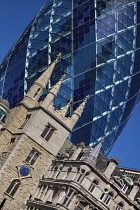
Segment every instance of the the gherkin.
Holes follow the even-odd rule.
[[[83,140],[87,145],[94,146],[98,141],[103,141],[103,151],[106,155],[113,146],[138,102],[138,95],[140,87],[140,49],[140,1],[136,0],[48,0],[32,22],[25,30],[3,61],[0,67],[0,90],[1,98],[8,98],[12,108],[23,99],[24,94],[29,88],[33,82],[51,62],[55,59],[57,54],[61,52],[63,56],[55,69],[48,88],[54,85],[65,71],[67,75],[58,96],[55,100],[55,104],[56,108],[60,108],[66,105],[70,98],[74,98],[74,103],[69,112],[70,113],[87,94],[91,95],[82,117],[77,124],[70,138],[72,142],[77,143]]]

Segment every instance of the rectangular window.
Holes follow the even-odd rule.
[[[51,125],[49,123],[45,128],[41,135],[41,137],[45,139],[47,141],[50,139],[56,129]]]
[[[26,119],[25,120],[21,126],[20,129],[22,129],[26,124],[30,118],[31,116],[31,114],[27,114],[29,115],[26,115]]]
[[[39,152],[34,149],[32,150],[31,151],[27,157],[25,161],[31,165],[32,166],[33,166],[40,154]]]

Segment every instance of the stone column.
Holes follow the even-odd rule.
[[[70,159],[71,160],[76,160],[79,155],[83,149],[85,145],[84,142],[80,142],[77,146],[79,146],[77,148],[72,155]]]
[[[47,192],[48,188],[48,186],[45,186],[45,188],[41,196],[41,199],[44,203],[45,196]]]
[[[44,185],[42,190],[40,191],[42,191],[40,197],[41,200],[43,201],[45,193],[47,192],[47,187],[48,186]]]
[[[52,201],[53,191],[53,187],[54,186],[50,185],[47,193],[45,197],[47,198],[44,198],[44,202],[46,203],[46,201]]]
[[[104,173],[105,177],[106,176],[109,180],[111,176],[116,167],[116,165],[120,164],[119,163],[119,160],[117,158],[113,157],[114,158],[110,158],[110,160],[109,164],[106,169]]]
[[[43,189],[44,185],[41,185],[38,196],[35,198],[40,198],[43,191]]]
[[[61,193],[59,195],[57,202],[58,203],[62,204],[66,195],[66,187],[64,187],[61,189]]]
[[[136,195],[140,188],[140,186],[139,182],[135,182],[131,191],[128,196],[133,202],[134,200],[134,199]]]

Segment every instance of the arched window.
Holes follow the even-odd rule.
[[[107,194],[104,200],[104,202],[107,206],[109,204],[113,196],[113,193],[111,192]]]
[[[99,183],[98,184],[98,180],[94,180],[90,186],[88,190],[92,193],[95,188]]]
[[[100,201],[101,200],[107,205],[109,205],[110,202],[113,197],[113,192],[111,192],[107,193],[108,190],[106,188],[100,197]]]
[[[47,141],[50,139],[56,129],[51,125],[49,123],[46,127],[45,125],[45,128],[42,133],[41,136],[43,138]]]
[[[6,191],[6,193],[13,197],[17,191],[20,185],[20,181],[18,180],[13,180]]]
[[[104,191],[101,195],[99,199],[102,200],[104,199],[108,191],[108,189],[104,189]]]
[[[78,182],[82,181],[84,177],[85,173],[85,170],[83,169],[82,168],[76,180]]]

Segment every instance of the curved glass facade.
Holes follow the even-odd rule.
[[[140,40],[139,42],[140,30],[140,13],[140,2],[136,0],[48,0],[46,4],[40,11],[15,44],[4,60],[0,68],[0,90],[1,98],[8,98],[12,108],[23,99],[22,98],[34,81],[55,58],[60,51],[63,56],[57,65],[47,89],[54,85],[65,71],[67,75],[60,91],[54,102],[56,109],[65,106],[69,99],[73,97],[74,101],[73,105],[69,111],[69,115],[72,112],[86,95],[91,94],[83,114],[81,118],[76,125],[70,138],[72,142],[76,144],[82,140],[88,145],[92,146],[103,139],[103,151],[106,155],[113,146],[138,102],[138,95],[140,87],[140,82],[138,81],[140,77],[139,68]],[[44,97],[46,93],[41,96]]]

